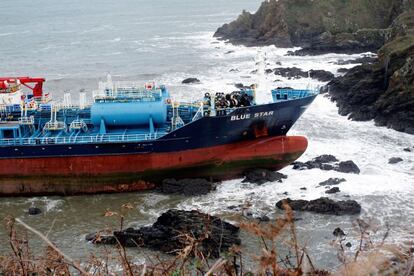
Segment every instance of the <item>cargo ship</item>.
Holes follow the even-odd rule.
[[[266,104],[256,104],[255,87],[248,87],[229,93],[206,94],[197,102],[173,102],[167,87],[153,83],[140,84],[123,82],[113,82],[110,77],[104,82],[100,82],[98,90],[94,91],[89,105],[84,91],[79,94],[79,104],[73,105],[69,94],[65,94],[63,102],[57,103],[50,101],[50,95],[43,92],[44,78],[16,77],[0,78],[0,196],[65,195],[125,192],[152,189],[165,178],[208,178],[212,180],[223,180],[241,176],[245,171],[254,168],[263,168],[278,170],[290,164],[304,153],[307,147],[307,138],[299,136],[286,136],[289,130],[319,93],[312,90],[276,89],[271,91],[273,101]]]

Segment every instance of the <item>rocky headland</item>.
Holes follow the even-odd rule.
[[[402,14],[395,20],[390,31],[386,44],[379,49],[378,54],[378,61],[372,64],[364,64],[353,68],[347,72],[344,76],[338,77],[328,83],[324,90],[328,92],[332,100],[336,102],[339,108],[339,114],[348,116],[353,120],[365,121],[374,119],[377,125],[390,127],[396,130],[414,134],[414,12],[410,11]]]
[[[278,47],[301,47],[302,49],[288,54],[293,55],[317,55],[329,53],[351,53],[375,52],[379,55],[377,60],[370,60],[349,70],[341,70],[345,75],[332,79],[324,89],[338,105],[340,114],[346,116],[353,120],[375,120],[377,125],[389,127],[399,131],[414,133],[414,21],[414,0],[365,0],[353,1],[317,0],[313,1],[293,0],[265,0],[255,14],[244,11],[235,21],[224,25],[216,30],[215,37],[226,40],[232,43],[253,46],[274,45]]]

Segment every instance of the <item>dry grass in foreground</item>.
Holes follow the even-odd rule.
[[[338,248],[337,255],[341,265],[333,271],[320,270],[314,265],[306,247],[299,244],[295,225],[294,214],[289,205],[285,204],[284,216],[266,224],[260,224],[248,221],[240,223],[240,228],[257,237],[262,252],[251,257],[256,264],[254,268],[248,269],[243,263],[243,256],[250,255],[243,247],[233,246],[227,254],[216,260],[212,260],[205,256],[199,248],[203,238],[196,239],[189,233],[181,233],[179,237],[185,241],[185,247],[179,250],[175,257],[162,260],[157,256],[148,257],[144,264],[137,264],[132,261],[133,257],[119,242],[114,246],[101,246],[102,254],[92,254],[84,259],[76,261],[68,256],[58,248],[41,233],[17,219],[10,217],[5,218],[5,223],[9,236],[10,253],[0,257],[0,275],[121,275],[272,275],[408,275],[414,275],[414,268],[413,245],[408,245],[404,248],[386,244],[387,232],[379,243],[372,242],[372,235],[375,231],[371,229],[370,225],[362,220],[357,220],[355,226],[360,236],[359,245],[354,253],[346,251],[343,238],[338,238],[333,244]],[[33,254],[30,248],[26,231],[34,232],[46,245],[42,254]],[[284,255],[280,254],[276,244],[282,243],[289,253]],[[206,238],[210,233],[205,233]]]

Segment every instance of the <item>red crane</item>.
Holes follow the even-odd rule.
[[[10,85],[16,85],[21,84],[32,90],[34,99],[35,98],[41,98],[43,95],[43,84],[46,80],[43,78],[33,78],[29,77],[25,76],[27,77],[0,77],[0,89],[6,89],[10,87]],[[28,84],[34,84],[34,86],[33,87]]]

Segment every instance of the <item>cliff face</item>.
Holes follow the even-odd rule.
[[[326,52],[348,52],[372,50],[376,50],[384,44],[386,37],[385,30],[402,11],[409,7],[413,6],[414,0],[266,0],[254,15],[244,11],[238,19],[221,27],[216,31],[215,36],[224,39],[229,39],[230,42],[249,46],[258,45],[275,45],[281,47],[299,46],[309,48],[307,52],[311,53],[311,49],[315,49],[315,54]]]
[[[414,134],[414,12],[404,12],[392,23],[386,43],[378,52],[378,62],[371,65],[365,65],[354,67],[345,76],[336,78],[327,85],[332,100],[336,101],[339,108],[339,113],[343,115],[349,115],[351,119],[358,120],[369,120],[374,119],[377,125],[386,126],[402,131]]]

